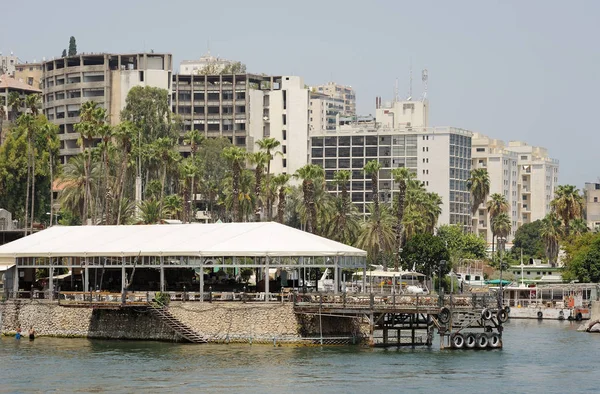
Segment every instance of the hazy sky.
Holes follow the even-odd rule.
[[[303,76],[306,84],[318,84],[333,80],[356,88],[359,114],[374,113],[375,96],[382,96],[384,101],[393,97],[395,79],[399,79],[399,94],[406,98],[409,88],[409,63],[413,68],[413,96],[419,97],[422,91],[421,70],[426,67],[429,72],[430,121],[431,125],[460,127],[505,140],[519,139],[548,148],[551,156],[560,160],[560,183],[572,183],[581,188],[584,182],[596,182],[600,174],[598,160],[600,144],[596,115],[599,108],[600,69],[599,28],[600,1],[527,1],[456,0],[422,1],[326,1],[175,1],[51,1],[31,0],[24,6],[2,7],[2,29],[0,49],[3,53],[13,51],[25,62],[58,56],[68,45],[69,36],[75,35],[79,52],[120,52],[153,50],[173,53],[176,69],[181,60],[197,58],[206,52],[209,41],[212,54],[246,63],[250,72]]]

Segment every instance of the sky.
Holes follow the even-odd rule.
[[[0,49],[4,54],[13,51],[24,62],[58,57],[68,45],[70,35],[77,37],[78,52],[113,52],[151,51],[173,53],[175,70],[181,60],[197,59],[210,48],[211,54],[245,63],[249,72],[301,76],[309,86],[331,81],[352,86],[356,89],[358,114],[374,114],[375,96],[381,96],[384,101],[393,99],[396,78],[400,97],[408,97],[411,63],[413,72],[413,98],[422,95],[421,70],[427,68],[429,76],[430,125],[459,127],[504,140],[522,140],[532,145],[547,147],[551,157],[560,160],[559,184],[573,184],[580,188],[587,182],[598,182],[600,171],[598,160],[600,138],[594,116],[599,109],[600,26],[597,22],[600,6],[599,1],[511,0],[458,0],[420,1],[380,0],[226,1],[93,1],[32,0],[27,2],[28,13],[21,7],[3,7]]]

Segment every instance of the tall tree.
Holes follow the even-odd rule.
[[[294,175],[297,178],[302,180],[302,188],[304,199],[304,203],[308,218],[308,232],[313,233],[313,234],[318,232],[317,225],[317,208],[315,204],[315,183],[319,182],[323,182],[324,176],[324,170],[319,166],[311,164],[308,164],[298,169]]]
[[[3,128],[4,122],[6,119],[5,101],[5,97],[0,97],[0,145],[2,145],[3,139]]]
[[[58,133],[58,126],[55,125],[48,122],[41,128],[40,132],[43,137],[46,141],[48,152],[48,165],[50,180],[49,184],[50,204],[50,217],[49,224],[52,225],[54,217],[54,195],[53,191],[54,175],[54,168],[56,164],[54,157],[58,152],[60,146],[60,142],[57,137]]]
[[[373,218],[376,222],[381,220],[381,212],[379,202],[379,172],[382,167],[381,163],[376,160],[372,160],[367,162],[363,169],[364,173],[371,176],[372,200],[373,208],[372,212],[375,218]],[[382,228],[381,223],[377,223],[376,228],[378,232],[379,241],[378,245],[383,245],[384,243]],[[379,251],[376,247],[374,250],[374,261],[378,262],[380,257],[379,255]],[[385,270],[388,267],[384,267]]]
[[[556,213],[552,212],[540,221],[541,225],[539,231],[539,235],[543,240],[545,247],[545,253],[549,262],[552,266],[556,265],[559,249],[559,241],[562,235],[562,227],[561,222]]]
[[[490,218],[490,223],[492,230],[492,237],[493,235],[492,244],[492,255],[494,254],[495,244],[495,240],[497,233],[494,232],[494,222],[497,216],[503,213],[507,213],[510,208],[508,202],[504,196],[498,193],[495,193],[490,196],[490,200],[488,201],[486,205]]]
[[[245,165],[247,157],[247,153],[243,148],[237,147],[228,147],[222,153],[224,158],[230,163],[232,172],[232,214],[235,222],[242,222],[242,212],[240,209],[240,181],[241,173]]]
[[[506,238],[510,234],[511,228],[511,220],[507,213],[502,212],[493,217],[491,223],[491,227],[493,236],[497,238]]]
[[[272,179],[273,183],[278,190],[277,218],[278,222],[282,224],[284,223],[284,216],[286,205],[286,197],[289,190],[288,183],[291,177],[289,174],[279,174]]]
[[[26,108],[30,111],[33,121],[29,122],[28,139],[29,162],[31,166],[31,216],[30,223],[31,225],[30,232],[33,233],[33,228],[35,212],[35,170],[35,158],[36,154],[34,141],[36,137],[37,129],[37,123],[34,121],[38,114],[41,101],[40,96],[36,94],[31,94],[26,97],[25,102]]]
[[[568,238],[570,234],[570,224],[573,219],[580,218],[583,210],[583,200],[577,188],[572,185],[559,185],[555,192],[555,197],[551,202],[551,206],[553,210],[562,220],[565,227],[565,234]]]
[[[23,99],[19,93],[15,91],[11,91],[8,95],[7,106],[11,108],[10,111],[10,117],[12,122],[15,123],[20,114],[20,110],[23,105]]]
[[[263,190],[263,178],[265,169],[265,165],[270,161],[270,157],[266,152],[262,151],[258,151],[249,155],[249,159],[251,164],[255,166],[254,174],[255,174],[254,186],[254,190],[256,202],[255,217],[255,221],[261,221],[261,198]]]
[[[399,252],[403,245],[403,237],[404,233],[403,224],[406,200],[407,182],[413,179],[416,176],[410,170],[404,167],[399,168],[392,169],[392,175],[398,187],[398,198],[396,204],[396,249],[398,252],[394,267],[397,271],[400,265],[400,254]]]
[[[61,54],[62,59],[63,58],[67,57],[67,50],[65,49],[64,48]]]
[[[271,162],[274,157],[274,151],[282,144],[277,139],[273,138],[264,138],[256,142],[260,149],[261,149],[267,153],[268,157],[267,167],[266,184],[269,185],[271,176]],[[272,198],[267,187],[266,205],[267,203],[267,214],[268,222],[272,220]],[[281,152],[277,151],[277,154],[281,154]]]
[[[472,170],[467,185],[471,194],[472,200],[471,212],[474,217],[477,213],[480,205],[485,202],[490,190],[490,180],[488,172],[485,168],[477,168]],[[476,218],[476,225],[474,231],[477,232],[478,222],[478,218]]]
[[[123,210],[120,208],[123,203],[123,199],[127,182],[127,168],[129,163],[132,150],[132,143],[136,135],[138,134],[134,124],[129,121],[123,121],[113,131],[113,136],[121,154],[121,161],[117,176],[115,178],[115,190],[117,209],[116,225],[122,224],[121,217]]]
[[[68,56],[73,56],[77,55],[77,47],[76,40],[74,36],[71,36],[69,42]]]
[[[356,246],[365,250],[368,252],[368,258],[372,264],[379,264],[384,265],[382,256],[385,254],[392,254],[395,243],[395,238],[393,230],[394,219],[386,205],[379,207],[379,214],[374,213],[375,209],[374,204],[369,204],[368,209],[370,214],[366,221],[362,223],[362,227],[355,244]]]

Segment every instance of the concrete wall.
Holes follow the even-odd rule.
[[[323,317],[320,323],[317,315],[295,315],[292,303],[236,303],[218,302],[212,303],[172,302],[168,309],[172,315],[199,333],[216,342],[239,338],[244,339],[277,338],[298,339],[302,336],[316,337],[320,335],[321,329],[324,335],[360,335],[361,327],[356,319]],[[2,334],[11,335],[20,327],[25,333],[32,325],[40,336],[63,336],[116,339],[138,339],[176,341],[178,337],[170,328],[148,311],[142,308],[132,308],[113,310],[101,310],[88,308],[66,307],[48,301],[12,300],[0,304],[0,326]]]

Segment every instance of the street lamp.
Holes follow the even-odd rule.
[[[503,260],[502,258],[506,240],[507,239],[503,237],[499,237],[498,240],[498,245],[500,261],[500,288],[498,300],[498,309],[501,310],[503,305],[503,281],[502,277],[503,269]]]

